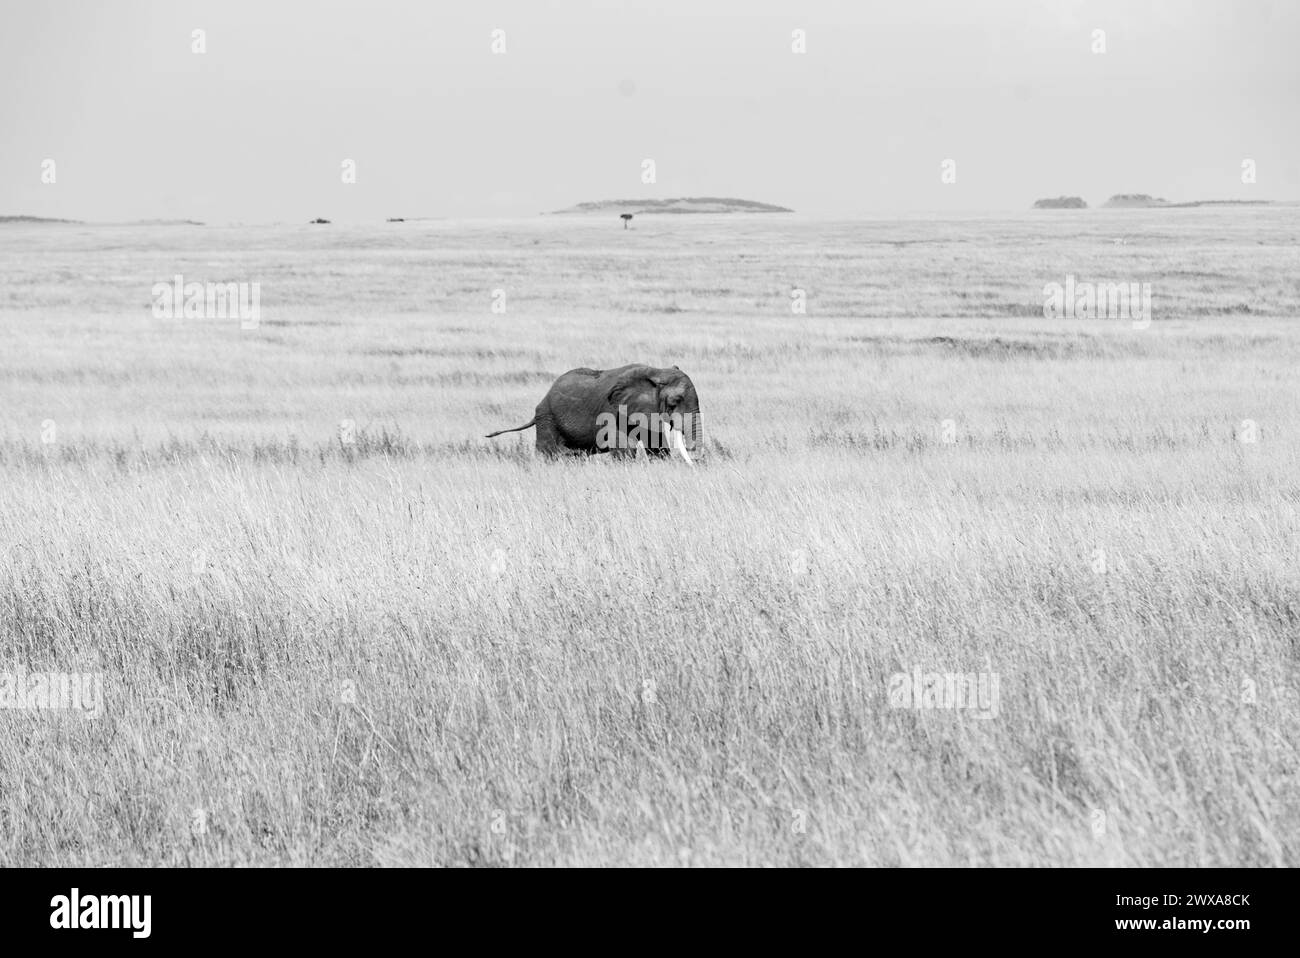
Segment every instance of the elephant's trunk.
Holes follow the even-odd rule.
[[[684,415],[682,427],[685,443],[691,454],[698,457],[703,451],[704,439],[700,412],[696,410]]]

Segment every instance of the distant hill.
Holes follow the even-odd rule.
[[[557,211],[553,215],[605,213],[658,214],[727,213],[789,213],[794,211],[780,206],[735,198],[699,197],[683,197],[685,198],[609,200],[580,203],[573,207]]]
[[[1103,204],[1107,208],[1146,208],[1169,205],[1163,198],[1155,198],[1147,194],[1114,194]]]
[[[1087,209],[1087,204],[1082,198],[1075,196],[1059,196],[1061,197],[1039,199],[1034,204],[1034,209]]]
[[[82,221],[51,218],[22,215],[10,216],[0,215],[0,224],[19,223],[53,223],[76,224]]]
[[[1196,201],[1177,203],[1167,203],[1163,205],[1168,208],[1181,208],[1211,206],[1254,206],[1273,205],[1273,201],[1269,200],[1201,200]]]
[[[1146,194],[1115,194],[1104,204],[1106,208],[1192,208],[1206,206],[1255,206],[1272,205],[1272,201],[1266,200],[1203,200],[1173,203],[1161,198],[1154,198]]]
[[[0,224],[62,224],[108,226],[204,226],[202,222],[185,219],[151,219],[122,222],[118,223],[102,222],[88,224],[84,221],[30,216],[23,215],[15,216],[6,216],[0,215]]]

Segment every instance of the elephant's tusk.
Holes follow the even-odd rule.
[[[673,430],[670,424],[664,423],[663,430],[667,435],[670,449],[675,449],[681,456],[688,465],[693,466],[694,464],[689,455],[680,431]]]

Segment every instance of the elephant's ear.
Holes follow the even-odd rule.
[[[630,370],[622,376],[609,393],[609,402],[612,407],[642,405],[657,407],[659,384],[653,380],[646,369],[642,368]]]

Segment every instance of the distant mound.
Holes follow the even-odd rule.
[[[1034,204],[1033,209],[1087,209],[1087,204],[1082,198],[1075,196],[1059,196],[1061,197],[1039,199]]]
[[[1168,208],[1182,208],[1212,206],[1258,206],[1273,205],[1273,201],[1269,200],[1202,200],[1180,203],[1169,203],[1164,205]]]
[[[1142,208],[1159,207],[1168,205],[1167,201],[1162,198],[1154,198],[1147,194],[1117,194],[1111,196],[1104,205],[1107,208]]]
[[[675,214],[710,213],[792,213],[791,209],[759,202],[733,198],[699,197],[657,199],[605,200],[580,203],[573,207],[558,211],[554,214],[630,213],[635,215],[663,213]]]
[[[0,225],[7,224],[61,224],[105,226],[205,226],[203,222],[185,219],[149,219],[119,222],[98,221],[89,224],[84,221],[76,220],[40,217],[22,215],[16,216],[0,216]]]
[[[1104,205],[1108,208],[1192,208],[1208,206],[1258,206],[1273,205],[1271,200],[1203,200],[1173,203],[1161,198],[1154,198],[1146,194],[1115,194]]]
[[[0,224],[23,223],[78,224],[82,221],[22,215],[14,216],[0,216]]]

